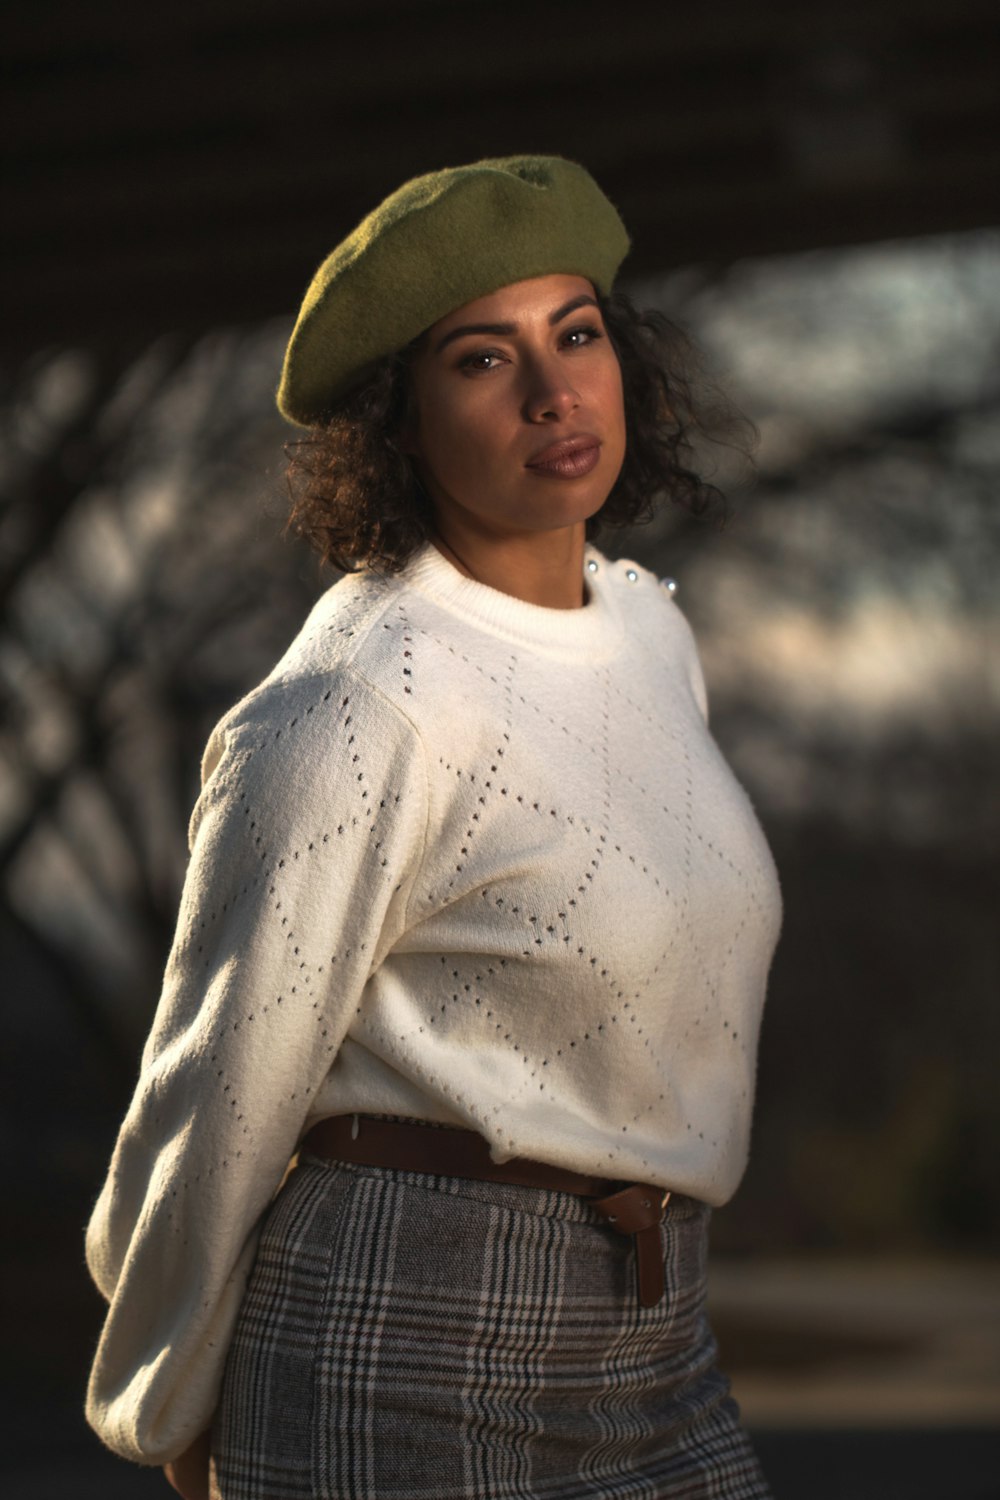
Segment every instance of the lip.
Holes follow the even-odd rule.
[[[539,450],[526,461],[526,468],[556,477],[575,478],[591,472],[600,459],[601,440],[593,434],[581,433],[552,443]]]

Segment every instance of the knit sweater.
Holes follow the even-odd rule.
[[[707,730],[704,686],[690,629],[670,592],[642,567],[586,552],[587,604],[569,611],[537,607],[467,579],[429,545],[395,578],[349,575],[326,592],[271,675],[223,718],[210,738],[190,831],[191,859],[163,989],[133,1098],[88,1233],[88,1265],[110,1308],[91,1377],[87,1417],[111,1448],[143,1463],[173,1458],[209,1423],[262,1217],[304,1132],[320,1117],[348,1112],[390,1113],[462,1126],[485,1135],[497,1161],[526,1156],[600,1177],[658,1183],[718,1206],[734,1192],[747,1157],[760,1011],[780,918],[775,868],[754,813]]]

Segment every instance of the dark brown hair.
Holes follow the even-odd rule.
[[[432,534],[431,504],[398,440],[409,398],[408,365],[412,346],[377,363],[366,382],[350,393],[307,437],[285,445],[290,503],[289,529],[308,540],[326,562],[346,572],[363,566],[388,573],[398,571]],[[726,508],[721,491],[696,471],[696,448],[701,442],[733,448],[748,458],[756,437],[754,426],[705,376],[700,355],[688,335],[657,310],[639,311],[623,293],[598,299],[605,325],[621,364],[628,444],[622,470],[602,508],[587,523],[587,539],[595,539],[604,528],[637,524],[652,519],[657,503],[665,499],[697,515]]]

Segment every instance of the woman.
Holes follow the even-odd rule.
[[[768,1493],[717,1368],[703,1308],[707,1215],[734,1192],[746,1159],[759,1015],[779,918],[774,868],[755,817],[706,731],[704,687],[691,635],[668,590],[635,564],[610,562],[587,542],[599,523],[636,519],[658,488],[697,506],[707,490],[683,465],[689,406],[683,380],[665,382],[651,322],[608,295],[628,242],[616,211],[581,167],[532,156],[477,163],[406,183],[326,260],[309,289],[287,352],[278,405],[314,433],[293,462],[297,525],[332,559],[360,567],[329,590],[271,676],[221,720],[209,743],[178,930],[136,1094],[87,1238],[90,1266],[111,1307],[92,1375],[87,1415],[110,1447],[139,1461],[160,1462],[183,1495],[214,1493],[233,1500],[297,1497],[713,1496],[757,1500]]]

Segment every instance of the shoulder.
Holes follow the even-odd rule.
[[[307,809],[356,781],[380,785],[406,781],[414,763],[424,764],[420,735],[402,703],[381,684],[379,632],[398,594],[390,581],[348,577],[335,585],[319,600],[291,645],[267,677],[224,714],[210,734],[201,762],[202,791],[191,819],[188,841],[192,844],[206,810],[221,803],[248,803],[271,809]]]
[[[707,719],[707,694],[695,636],[687,617],[679,602],[680,585],[672,575],[659,575],[629,557],[609,561],[594,548],[588,548],[588,565],[595,560],[603,577],[604,586],[614,591],[634,649],[646,653],[656,666],[674,669],[685,680],[697,703],[703,718]]]
[[[631,621],[640,620],[670,634],[675,634],[693,645],[693,636],[687,620],[678,603],[679,585],[673,576],[660,576],[631,558],[608,559],[594,547],[588,547],[585,569],[592,574],[595,584],[613,592],[626,620]]]
[[[588,544],[585,555],[585,575],[616,591],[623,598],[634,598],[655,599],[660,604],[671,601],[676,591],[676,581],[671,577],[660,577],[642,564],[628,557],[612,559],[607,557],[595,546]]]

